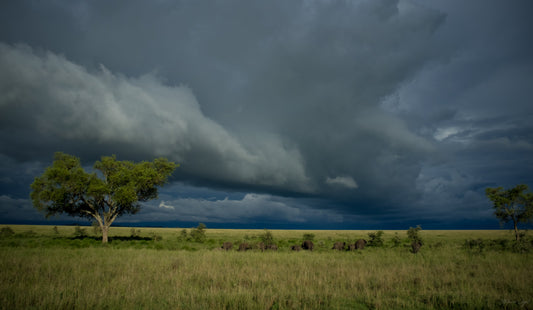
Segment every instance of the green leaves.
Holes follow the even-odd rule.
[[[524,184],[520,184],[511,189],[506,190],[501,187],[493,188],[486,188],[486,196],[493,202],[493,206],[495,210],[494,213],[502,224],[513,221],[513,223],[516,236],[516,240],[519,240],[519,235],[517,225],[519,223],[524,223],[532,220],[533,216],[533,194],[525,192],[528,190],[528,186]]]
[[[419,224],[415,227],[410,227],[407,232],[407,235],[411,242],[418,242],[421,244],[423,244],[422,239],[419,233],[422,229]]]
[[[385,244],[384,243],[383,236],[384,232],[380,230],[380,231],[368,233],[369,240],[368,242],[368,246],[381,247]]]
[[[505,190],[501,187],[493,188],[486,188],[486,194],[493,203],[495,210],[495,215],[504,223],[514,220],[521,222],[525,222],[530,221],[533,215],[533,194],[524,192],[528,190],[528,186],[524,184],[520,184],[513,188]]]
[[[47,217],[57,214],[65,213],[72,216],[87,217],[93,217],[108,227],[116,217],[127,213],[134,214],[140,210],[140,202],[156,198],[158,194],[157,187],[164,184],[178,165],[163,158],[156,159],[152,162],[144,162],[136,163],[129,161],[118,161],[115,156],[104,156],[93,165],[94,169],[99,172],[87,173],[81,165],[80,158],[59,152],[55,154],[53,164],[45,170],[43,174],[35,179],[31,186],[32,191],[30,195],[34,206],[39,210],[45,212]]]
[[[122,204],[129,203],[134,203],[137,201],[146,201],[157,198],[157,187],[165,184],[168,178],[179,165],[162,158],[155,159],[154,162],[148,162],[134,163],[130,161],[117,161],[115,156],[108,157],[104,156],[101,161],[95,163],[94,168],[101,172],[109,189],[111,196]],[[135,191],[136,199],[132,196]]]
[[[90,177],[81,166],[80,160],[76,157],[62,153],[56,153],[54,163],[46,169],[42,176],[36,178],[31,186],[32,191],[30,196],[35,207],[41,211],[45,211],[47,217],[59,213],[68,213],[79,208],[85,203],[78,198],[86,191]]]

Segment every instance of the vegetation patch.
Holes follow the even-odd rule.
[[[382,246],[371,246],[352,251],[336,251],[331,248],[337,239],[349,245],[378,232],[366,231],[319,231],[251,230],[222,230],[202,228],[205,238],[203,242],[183,239],[182,229],[112,227],[107,244],[102,244],[100,237],[87,228],[85,237],[77,236],[74,226],[2,226],[0,230],[0,306],[6,309],[125,308],[190,309],[432,309],[456,308],[507,309],[527,309],[533,301],[533,275],[530,252],[514,250],[514,236],[506,231],[425,231],[415,228],[424,245],[415,256],[411,251],[412,236],[405,231],[383,231],[379,234],[383,242]],[[290,246],[311,239],[308,234],[313,234],[313,251],[291,251]],[[261,250],[256,244],[277,244],[277,251]],[[246,251],[238,251],[240,243],[246,243],[252,247]],[[523,246],[531,248],[531,240],[522,236]],[[234,246],[224,252],[222,245],[230,241]]]

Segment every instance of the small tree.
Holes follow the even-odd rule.
[[[130,237],[133,238],[139,238],[140,236],[141,231],[140,229],[136,229],[132,227],[130,230]]]
[[[383,236],[384,232],[380,230],[380,231],[368,233],[369,238],[368,245],[368,246],[381,247],[385,244],[384,243]]]
[[[202,243],[203,242],[206,240],[205,230],[206,226],[205,224],[201,223],[200,222],[196,229],[193,229],[190,233],[190,235],[193,241]]]
[[[261,241],[263,242],[266,247],[270,246],[274,244],[274,238],[272,234],[269,230],[265,229],[265,233],[260,236]]]
[[[108,243],[108,229],[116,218],[125,214],[136,214],[141,208],[140,203],[157,198],[158,194],[157,187],[163,185],[178,165],[163,158],[156,159],[152,162],[144,162],[136,163],[129,161],[117,161],[115,156],[104,156],[92,166],[99,172],[87,173],[81,166],[80,159],[74,156],[58,152],[56,152],[52,166],[48,167],[43,174],[35,179],[31,186],[32,191],[30,195],[34,206],[39,210],[45,212],[47,217],[52,215],[65,213],[71,216],[85,217],[96,220],[102,232],[102,243]]]
[[[78,225],[75,225],[74,228],[74,236],[77,238],[83,238],[87,236],[87,234],[86,229],[82,228]]]
[[[185,228],[180,231],[179,236],[178,238],[182,241],[186,241],[188,237],[187,230]]]
[[[10,226],[5,226],[0,229],[0,237],[10,237],[14,235],[15,233],[12,228],[8,227]]]
[[[492,201],[495,211],[494,213],[502,225],[511,221],[512,221],[514,229],[516,242],[520,240],[520,235],[518,227],[518,223],[525,223],[532,220],[533,216],[533,193],[524,192],[528,190],[528,186],[524,184],[521,184],[507,190],[501,187],[493,188],[486,188],[486,196]]]
[[[392,239],[393,247],[398,247],[400,246],[402,242],[400,237],[398,233],[399,232],[395,232],[395,234],[393,238]]]
[[[303,237],[303,241],[304,240],[314,241],[315,235],[312,233],[304,233]]]
[[[417,253],[418,253],[420,249],[423,244],[422,238],[420,237],[419,233],[422,229],[421,228],[418,224],[416,228],[410,227],[408,231],[407,232],[408,237],[411,241],[412,253],[416,254]]]
[[[414,228],[412,227],[411,226],[407,232],[408,237],[411,241],[412,242],[417,242],[421,244],[421,245],[423,244],[421,236],[420,237],[419,233],[422,229],[419,224],[418,226]]]

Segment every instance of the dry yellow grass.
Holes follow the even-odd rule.
[[[52,227],[22,226],[11,226],[15,232],[34,231],[37,235],[32,242],[19,243],[17,237],[2,243],[0,254],[0,309],[30,308],[39,309],[93,309],[97,308],[120,309],[363,309],[379,309],[516,308],[533,303],[533,273],[530,254],[493,251],[480,253],[464,250],[461,246],[465,238],[512,238],[507,231],[423,231],[422,236],[428,243],[419,254],[414,255],[405,247],[368,248],[357,252],[337,252],[329,250],[331,240],[364,238],[369,231],[271,231],[277,241],[284,244],[293,239],[300,240],[304,233],[313,233],[317,243],[326,242],[323,251],[307,252],[293,252],[287,251],[269,252],[251,251],[245,252],[213,250],[222,239],[240,240],[263,234],[264,230],[207,230],[208,239],[216,241],[192,251],[160,250],[128,247],[102,246],[95,239],[85,248],[75,249],[70,242],[65,246],[53,246],[53,242],[59,242],[63,239],[54,239]],[[161,233],[164,242],[176,242],[179,229],[165,229],[143,228],[140,234]],[[131,228],[114,227],[110,235],[130,235]],[[58,227],[61,233],[72,234],[73,227]],[[396,231],[385,231],[385,240],[394,237]],[[398,231],[403,238],[406,231]]]

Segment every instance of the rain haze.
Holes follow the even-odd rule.
[[[190,227],[204,222],[208,228],[405,229],[419,224],[426,229],[472,229],[500,227],[484,190],[489,187],[533,184],[533,5],[531,1],[443,1],[345,0],[111,1],[2,1],[0,11],[0,223],[71,223],[77,220],[64,216],[47,219],[33,208],[29,198],[30,184],[52,163],[54,151],[77,155],[88,171],[99,157],[115,154],[119,160],[150,160],[162,156],[180,164],[168,184],[159,190],[159,199],[144,203],[140,213],[119,218],[116,225]]]

